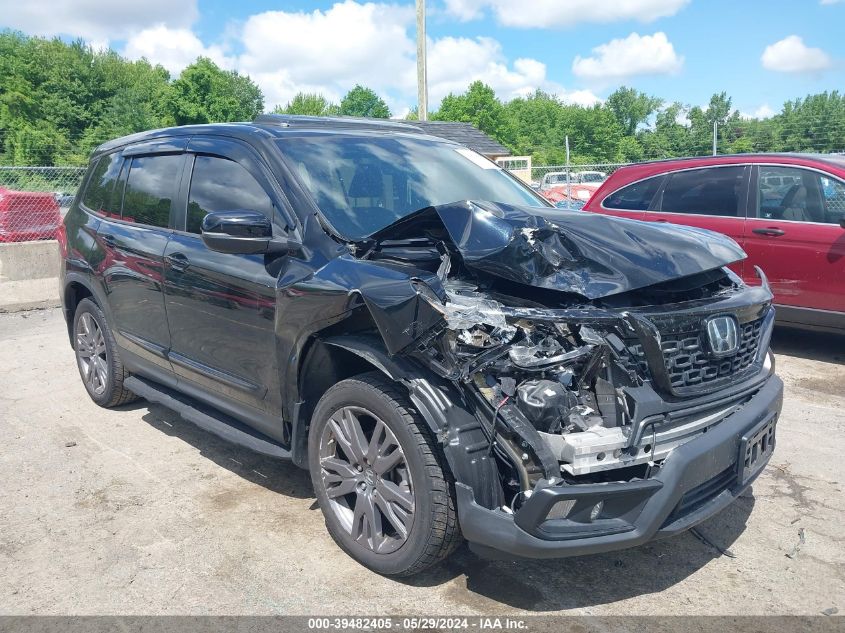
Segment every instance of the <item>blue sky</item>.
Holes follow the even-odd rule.
[[[588,103],[604,98],[619,85],[628,85],[671,101],[703,106],[714,92],[726,90],[740,112],[767,114],[779,110],[784,101],[816,92],[845,88],[845,0],[428,0],[429,72],[433,108],[448,91],[462,91],[471,80],[484,79],[505,100],[541,87],[575,103]],[[322,92],[335,100],[356,83],[370,85],[386,99],[396,115],[415,104],[413,2],[307,2],[300,0],[263,0],[235,3],[219,0],[147,0],[143,3],[116,3],[111,0],[53,0],[50,12],[17,1],[0,10],[0,25],[34,34],[84,38],[96,46],[109,46],[133,58],[144,56],[169,68],[174,74],[201,53],[253,77],[265,91],[268,109],[301,90]]]

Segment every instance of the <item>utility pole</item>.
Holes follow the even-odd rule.
[[[416,0],[417,28],[417,71],[418,93],[418,119],[425,122],[427,118],[428,97],[427,90],[426,45],[425,6],[425,0]]]
[[[570,157],[569,138],[567,134],[565,137],[565,146],[566,168],[567,200],[568,206],[571,202],[571,191],[570,168]]]
[[[718,125],[718,121],[714,121],[713,128],[713,156],[717,156],[717,141]]]

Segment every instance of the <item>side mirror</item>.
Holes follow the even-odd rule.
[[[840,219],[840,223],[839,223],[842,228],[845,229],[845,216],[844,216]]]
[[[281,237],[273,238],[272,222],[263,213],[247,210],[235,210],[210,213],[204,217],[201,227],[203,243],[214,251],[231,254],[257,254],[295,250],[299,250],[302,246],[296,241]]]

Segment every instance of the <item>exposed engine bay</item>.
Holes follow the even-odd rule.
[[[625,287],[607,265],[587,262],[619,286],[609,293],[593,276],[566,269],[569,263],[585,266],[569,230],[565,235],[550,221],[547,226],[515,229],[497,255],[512,251],[513,267],[500,258],[499,269],[435,231],[429,231],[429,239],[397,240],[381,244],[368,255],[374,259],[406,259],[412,251],[416,265],[424,265],[423,250],[438,258],[435,280],[416,280],[416,292],[442,316],[442,322],[414,344],[414,357],[478,398],[477,416],[489,424],[489,453],[499,459],[503,487],[518,498],[520,492],[529,494],[537,481],[601,482],[647,478],[675,448],[697,437],[742,406],[749,394],[730,393],[729,387],[770,363],[764,321],[771,297],[761,273],[762,287],[749,288],[727,268],[717,267],[674,277],[652,270],[653,277]],[[707,339],[707,323],[714,315],[727,312],[736,332],[735,349],[730,357],[714,354]],[[577,293],[560,292],[561,284],[526,284],[527,272],[546,270],[584,280]],[[468,244],[475,227],[469,223],[458,228]],[[489,247],[483,256],[493,263]],[[635,270],[624,282],[642,273]],[[543,265],[556,258],[554,267]]]

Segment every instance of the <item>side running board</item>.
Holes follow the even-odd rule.
[[[250,428],[231,417],[194,401],[187,396],[161,385],[136,376],[130,376],[124,382],[124,387],[150,402],[158,403],[178,413],[181,417],[202,429],[227,441],[265,455],[286,460],[291,460],[290,451],[270,438]]]

